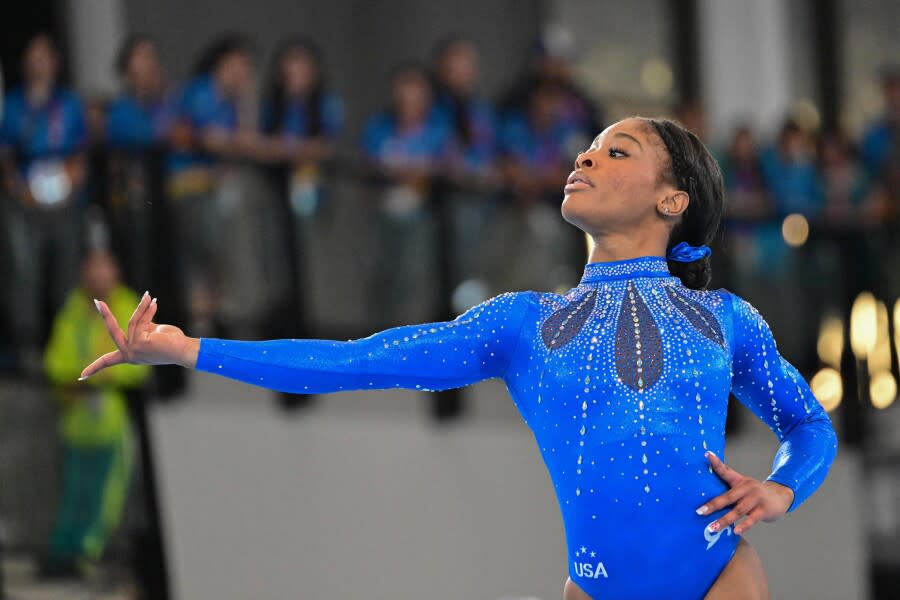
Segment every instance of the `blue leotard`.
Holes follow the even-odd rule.
[[[713,535],[705,526],[731,508],[698,517],[695,508],[730,489],[711,469],[703,451],[709,449],[724,458],[726,408],[730,391],[772,429],[780,442],[769,478],[794,490],[793,511],[822,484],[837,452],[837,442],[832,423],[798,371],[780,356],[767,323],[748,302],[726,290],[694,291],[670,274],[664,257],[646,256],[620,261],[587,264],[580,284],[563,294],[529,291],[504,293],[475,306],[452,321],[400,326],[349,342],[310,339],[251,342],[201,338],[197,369],[282,391],[315,393],[397,387],[432,391],[458,387],[489,378],[501,378],[540,448],[560,505],[569,556],[569,576],[593,598],[702,598],[735,552],[738,540],[730,527]]]

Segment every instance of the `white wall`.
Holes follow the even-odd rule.
[[[784,0],[700,0],[698,4],[700,43],[701,91],[708,112],[710,136],[714,140],[724,140],[738,121],[747,122],[765,137],[779,127],[785,116],[791,100],[788,7]]]

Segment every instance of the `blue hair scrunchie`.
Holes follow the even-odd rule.
[[[679,262],[694,262],[710,255],[712,250],[706,245],[696,246],[692,246],[686,242],[681,242],[669,250],[667,255],[667,259]]]

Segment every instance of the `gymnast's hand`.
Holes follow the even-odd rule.
[[[107,304],[99,300],[94,301],[115,344],[118,349],[99,357],[84,369],[79,380],[84,379],[107,367],[122,363],[153,365],[176,364],[192,369],[196,364],[199,347],[199,339],[187,337],[180,328],[171,325],[157,324],[151,321],[157,310],[156,298],[151,298],[146,291],[129,321],[127,335],[122,331]]]
[[[781,484],[771,481],[760,481],[740,473],[724,463],[712,452],[707,452],[706,455],[715,473],[731,486],[730,490],[718,496],[697,509],[697,513],[701,515],[710,513],[733,504],[733,509],[707,527],[712,531],[717,531],[730,525],[742,517],[747,517],[733,529],[735,534],[744,533],[759,521],[772,522],[784,515],[793,502],[794,491]]]

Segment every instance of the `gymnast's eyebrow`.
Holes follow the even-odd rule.
[[[627,133],[623,132],[617,132],[613,135],[615,136],[619,136],[626,137],[630,139],[636,143],[641,150],[643,150],[641,143],[633,136]]]

